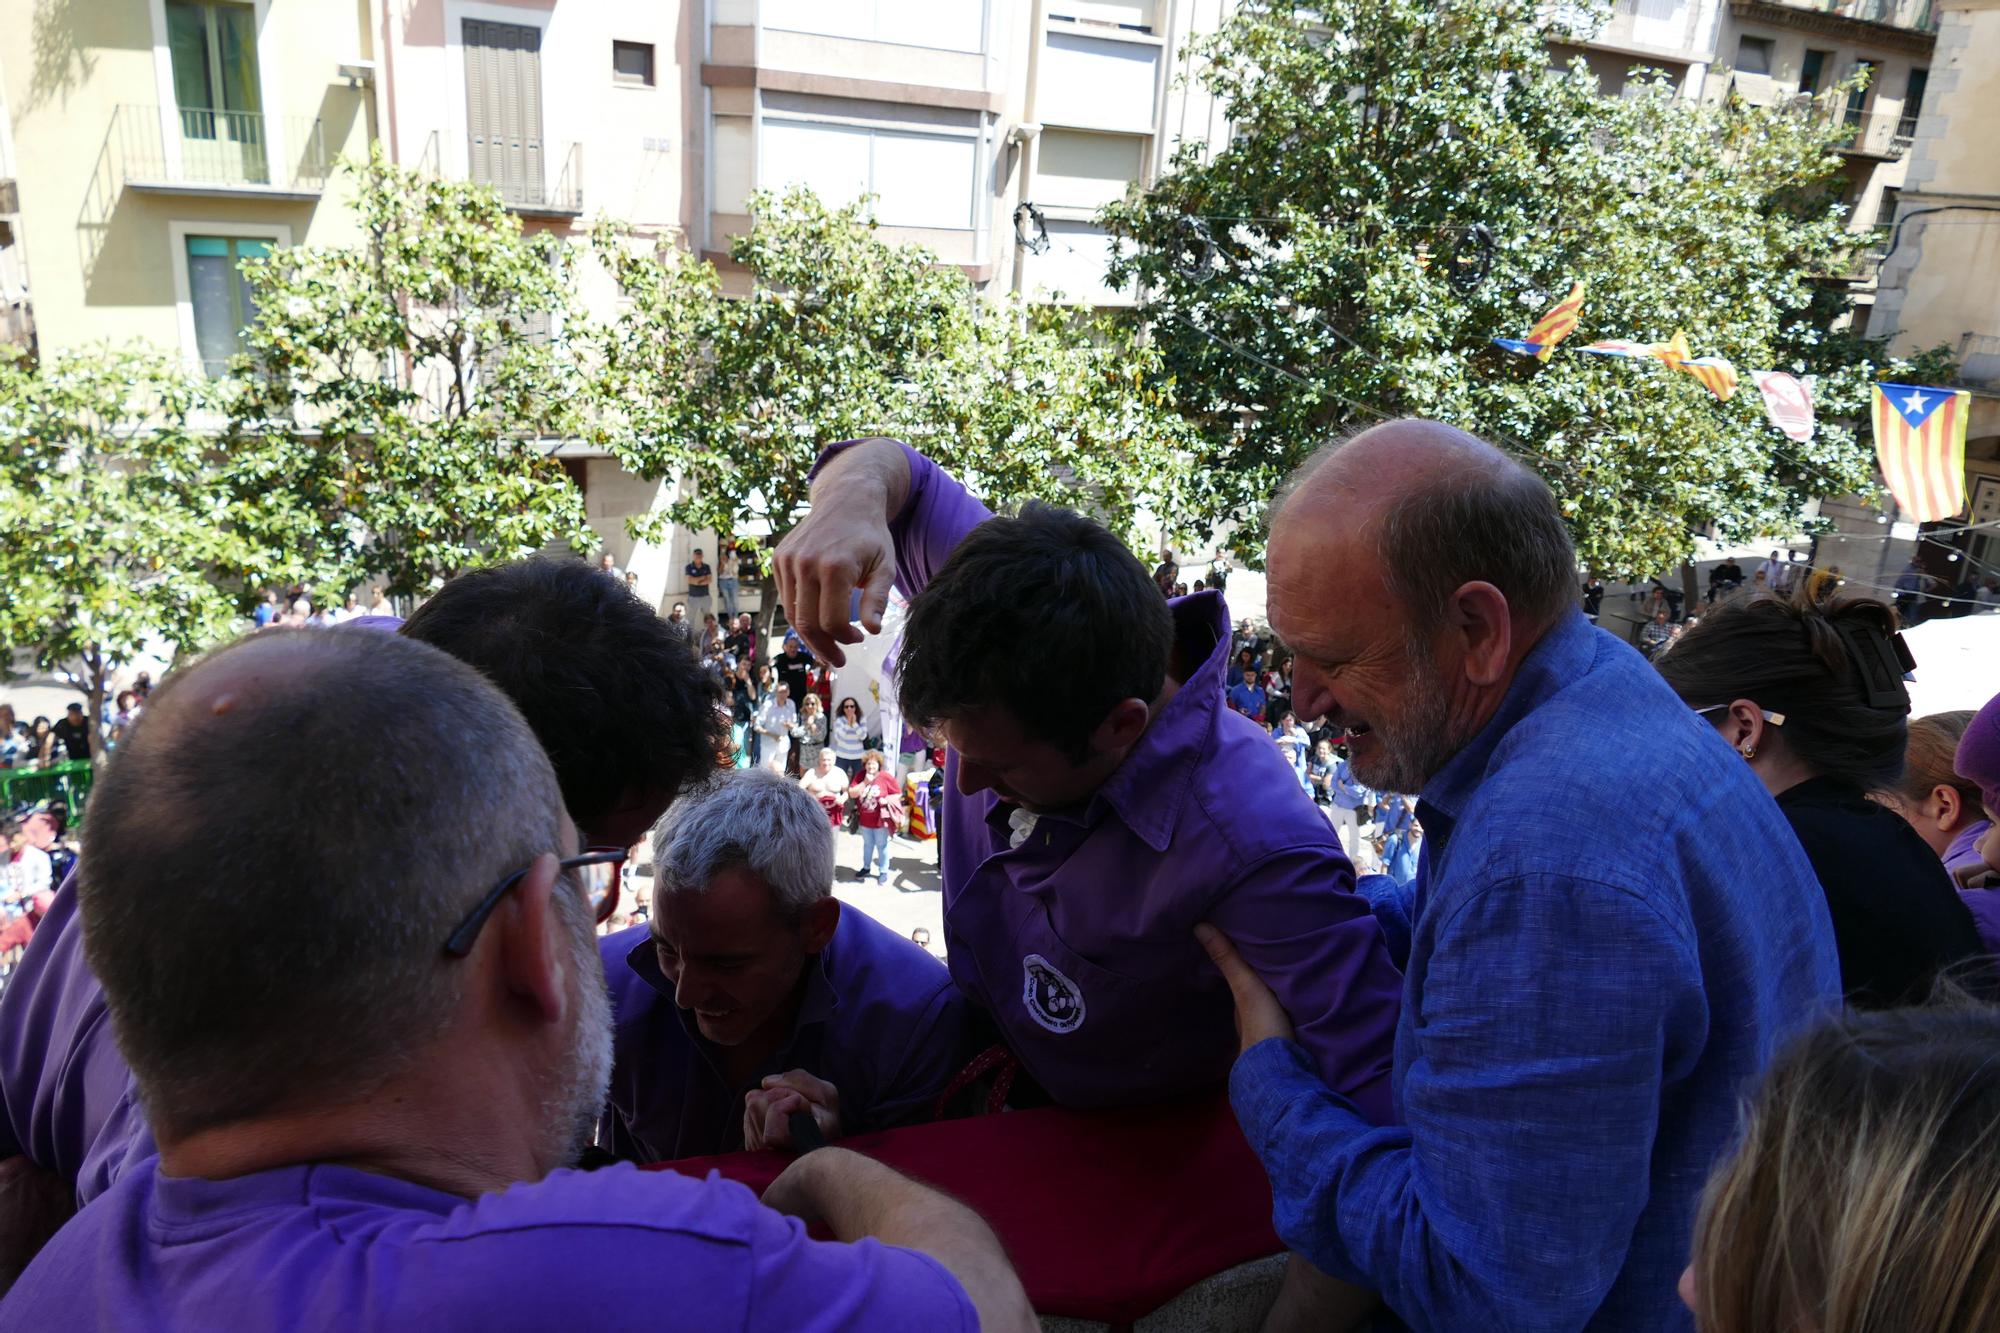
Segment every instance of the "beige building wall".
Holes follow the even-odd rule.
[[[220,171],[178,142],[163,0],[105,0],[58,5],[45,0],[0,0],[0,72],[7,88],[19,199],[19,238],[31,276],[36,327],[44,351],[140,338],[194,356],[182,237],[188,232],[263,236],[280,243],[341,243],[357,235],[347,209],[348,185],[336,175],[320,179],[316,160],[365,155],[372,126],[372,91],[340,77],[341,64],[367,61],[372,53],[362,4],[255,0],[254,11],[265,163],[262,170]]]

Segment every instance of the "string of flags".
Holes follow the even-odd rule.
[[[1964,455],[1970,399],[1968,391],[1877,382],[1873,397],[1873,424],[1878,460],[1890,492],[1914,521],[1926,522],[1952,518],[1964,509]],[[1656,361],[1668,369],[1692,376],[1719,401],[1728,401],[1740,385],[1735,365],[1722,356],[1694,356],[1684,331],[1677,330],[1668,341],[1649,343],[1618,339],[1594,341],[1577,350],[1597,356]],[[1749,372],[1763,399],[1769,421],[1789,439],[1808,442],[1815,430],[1814,404],[1809,386],[1783,371],[1754,370]],[[1507,352],[1545,362],[1578,325],[1587,289],[1580,281],[1520,339],[1494,338],[1490,341]]]

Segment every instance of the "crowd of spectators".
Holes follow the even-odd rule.
[[[1499,451],[1435,423],[1395,422],[1317,455],[1272,515],[1273,627],[1242,623],[1085,517],[1041,505],[998,519],[927,459],[890,441],[866,441],[815,486],[814,515],[875,514],[912,597],[898,703],[929,734],[950,734],[959,774],[945,814],[951,971],[831,894],[833,829],[855,820],[865,875],[884,878],[902,790],[859,702],[830,692],[848,622],[805,624],[772,655],[748,613],[660,616],[581,562],[533,562],[458,578],[395,634],[250,635],[117,706],[132,729],[92,805],[93,844],[76,891],[59,895],[61,820],[8,825],[6,900],[45,919],[42,990],[0,1021],[6,1150],[85,1203],[0,1306],[0,1326],[189,1325],[226,1290],[237,1327],[408,1325],[450,1291],[465,1322],[619,1327],[658,1307],[659,1289],[604,1284],[602,1271],[668,1273],[685,1323],[1033,1328],[1005,1251],[970,1210],[838,1147],[804,1154],[769,1186],[764,1205],[823,1221],[841,1244],[818,1250],[736,1188],[696,1173],[564,1170],[600,1155],[636,1163],[829,1139],[928,1119],[954,1070],[1004,1068],[989,1105],[1123,1108],[1225,1087],[1295,1259],[1271,1326],[1354,1327],[1377,1311],[1408,1326],[1973,1333],[2000,1325],[2000,840],[2000,696],[1977,712],[1909,719],[1910,654],[1888,603],[1844,594],[1835,570],[1710,580],[1711,605],[1687,615],[1662,583],[1646,594],[1671,630],[1645,662],[1577,614],[1574,552],[1547,487]],[[809,532],[786,577],[820,581],[798,605],[847,607],[840,542]],[[1074,679],[1020,672],[1004,651],[1039,625]],[[620,914],[619,872],[642,843],[653,873],[646,909]],[[316,837],[261,838],[311,805]],[[1019,593],[1073,578],[1069,604]]]

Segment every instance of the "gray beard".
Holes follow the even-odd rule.
[[[564,1166],[574,1166],[594,1140],[598,1122],[607,1099],[613,1060],[613,1014],[593,931],[587,926],[570,960],[576,1019],[570,1045],[572,1056],[545,1104],[545,1121],[554,1140],[550,1159]]]
[[[1430,656],[1427,646],[1413,639],[1406,646],[1409,706],[1404,716],[1394,723],[1378,722],[1371,728],[1380,753],[1374,760],[1352,763],[1352,770],[1361,781],[1377,791],[1413,795],[1462,748],[1467,738],[1454,735],[1446,682]]]

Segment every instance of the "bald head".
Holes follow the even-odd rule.
[[[1453,591],[1468,582],[1486,582],[1501,590],[1513,615],[1534,627],[1550,624],[1576,601],[1574,549],[1551,491],[1532,471],[1493,445],[1445,423],[1409,418],[1382,424],[1317,450],[1288,480],[1271,523],[1274,542],[1283,529],[1340,527],[1373,556],[1384,584],[1421,630],[1436,625]]]
[[[374,631],[345,629],[259,633],[222,649],[167,678],[110,761],[91,798],[90,842],[79,889],[89,961],[104,985],[118,1038],[162,1140],[293,1104],[338,1104],[366,1094],[436,1037],[455,1012],[466,969],[446,965],[441,942],[493,881],[558,845],[563,806],[547,758],[511,704],[475,671],[431,647]]]

